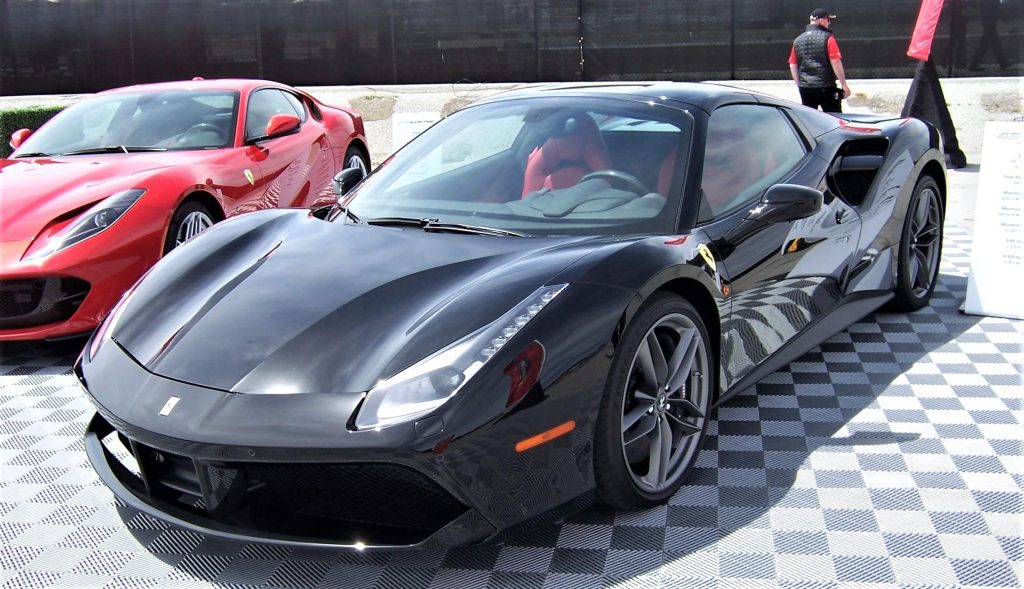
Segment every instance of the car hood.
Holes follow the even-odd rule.
[[[219,225],[169,255],[138,284],[111,335],[132,356],[149,371],[171,379],[232,392],[273,394],[360,392],[500,317],[569,265],[610,240],[603,238],[521,238],[425,232],[421,230],[321,222],[304,212],[274,210],[247,215]]]
[[[36,158],[20,160],[0,159],[0,192],[3,196],[3,213],[0,217],[0,241],[14,241],[32,239],[52,220],[70,212],[90,205],[120,190],[145,186],[140,184],[153,174],[172,166],[190,162],[196,158],[195,152],[188,152],[189,156],[176,155],[169,158],[165,152],[118,155],[78,156],[59,158]]]

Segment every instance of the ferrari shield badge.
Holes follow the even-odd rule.
[[[250,185],[254,186],[255,182],[254,180],[254,176],[251,170],[249,169],[245,169],[243,173],[246,179]]]
[[[160,416],[168,416],[180,400],[180,398],[175,396],[171,396],[165,403],[159,413]]]
[[[698,251],[712,271],[717,271],[715,259],[712,253],[708,247],[704,244],[700,244],[697,249]]]

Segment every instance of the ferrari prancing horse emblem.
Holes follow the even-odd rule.
[[[159,415],[164,416],[168,416],[180,400],[180,398],[176,396],[171,396],[165,403],[159,413]]]
[[[715,272],[717,271],[716,264],[714,257],[712,253],[705,243],[698,246],[698,251],[712,271]]]

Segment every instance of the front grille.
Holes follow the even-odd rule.
[[[367,463],[295,464],[241,463],[206,463],[129,441],[130,451],[137,462],[140,484],[137,488],[150,496],[214,521],[270,534],[290,535],[346,544],[403,545],[419,543],[468,511],[467,507],[426,476],[411,468],[389,464]]]
[[[433,481],[416,471],[402,467],[384,464],[282,465],[258,465],[249,465],[244,470],[249,481],[266,485],[274,497],[274,502],[296,516],[322,518],[346,522],[434,532],[467,510]]]
[[[72,316],[84,299],[90,288],[88,283],[79,279],[62,277],[42,277],[38,278],[6,280],[0,281],[0,329],[32,327],[66,320]]]

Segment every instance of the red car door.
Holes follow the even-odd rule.
[[[330,181],[335,173],[330,144],[320,123],[311,117],[303,102],[294,94],[278,88],[263,88],[250,93],[245,112],[245,140],[248,145],[246,152],[254,167],[258,167],[259,173],[254,175],[256,201],[243,206],[249,210],[272,207],[296,207],[309,206],[319,193],[330,186]],[[295,132],[264,139],[270,118],[278,114],[293,114],[299,117],[301,125]]]

